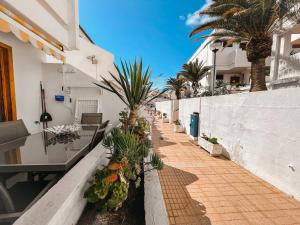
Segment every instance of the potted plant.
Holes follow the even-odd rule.
[[[203,132],[202,136],[199,137],[198,142],[198,143],[201,147],[209,152],[211,156],[220,156],[222,153],[222,147],[218,142],[217,138],[213,137],[207,137]]]
[[[174,125],[174,132],[179,133],[183,133],[184,132],[184,128],[181,124],[179,120],[176,120],[173,125]]]
[[[167,114],[165,113],[163,113],[162,116],[162,122],[165,123],[169,123],[169,118],[167,118]]]

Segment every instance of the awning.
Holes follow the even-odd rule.
[[[45,52],[46,54],[54,56],[57,60],[65,61],[65,53],[62,51],[63,49],[62,45],[52,40],[48,36],[41,33],[40,31],[24,21],[24,20],[17,16],[0,4],[0,31],[7,33],[12,32],[16,37],[22,41],[27,43],[27,42],[31,43],[34,47],[38,48]]]

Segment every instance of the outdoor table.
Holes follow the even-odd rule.
[[[95,130],[86,130],[83,128],[70,136],[57,137],[53,134],[47,132],[43,132],[35,134],[0,145],[0,200],[4,202],[4,206],[7,212],[6,214],[0,214],[0,222],[7,221],[18,217],[30,207],[28,207],[22,212],[16,212],[15,209],[14,204],[5,185],[4,184],[6,179],[15,174],[20,173],[28,173],[33,182],[35,175],[50,174],[57,174],[56,178],[46,186],[30,204],[30,206],[40,198],[45,192],[51,188],[57,180],[73,166],[75,165],[77,161],[89,152],[89,146],[93,137]]]

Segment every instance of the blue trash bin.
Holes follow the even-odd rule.
[[[193,112],[195,113],[191,114],[190,125],[190,135],[194,137],[198,137],[198,131],[199,117],[199,113]]]

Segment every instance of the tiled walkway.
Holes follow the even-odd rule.
[[[209,154],[192,143],[186,134],[176,134],[171,130],[172,126],[169,124],[159,122],[155,122],[153,128],[153,143],[155,151],[159,153],[163,159],[166,167],[160,172],[160,178],[165,201],[169,218],[170,224],[193,225],[243,225],[247,224],[268,225],[279,224],[283,225],[300,224],[300,203],[281,192],[271,185],[230,161],[223,158],[214,158],[209,156]]]

